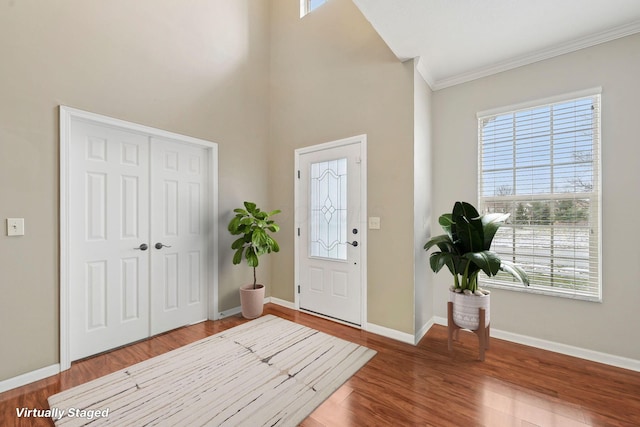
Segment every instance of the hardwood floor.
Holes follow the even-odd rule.
[[[478,362],[477,336],[463,330],[451,354],[447,349],[447,330],[441,326],[434,326],[416,347],[268,303],[264,311],[375,349],[379,353],[364,367],[300,424],[304,427],[339,426],[608,426],[640,426],[640,373],[608,366],[491,338],[491,347],[486,353],[486,362]],[[207,322],[183,328],[107,353],[73,363],[71,369],[55,376],[0,394],[0,426],[53,426],[52,421],[44,418],[18,418],[16,408],[48,409],[47,397],[58,392],[245,322],[241,317],[231,317],[215,322]]]

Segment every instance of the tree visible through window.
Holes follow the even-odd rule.
[[[600,265],[600,155],[600,95],[592,90],[590,94],[529,107],[478,115],[479,149],[479,205],[482,212],[511,212],[510,221],[502,227],[494,239],[493,250],[521,265],[529,275],[533,291],[593,300],[601,300]],[[511,276],[499,275],[483,281],[490,286],[524,289],[511,281]]]

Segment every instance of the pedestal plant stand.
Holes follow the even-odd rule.
[[[492,241],[499,228],[509,217],[511,213],[487,213],[481,216],[474,206],[465,202],[456,202],[451,213],[441,215],[438,222],[446,233],[429,239],[423,248],[428,251],[435,246],[438,250],[429,255],[430,268],[436,273],[446,266],[452,275],[454,280],[448,304],[448,348],[452,350],[452,341],[457,338],[459,329],[469,329],[478,335],[480,343],[480,360],[484,360],[484,352],[489,346],[489,292],[478,288],[478,274],[483,271],[489,278],[501,271],[511,274],[526,286],[530,283],[526,272],[513,263],[501,259],[498,254],[490,250]]]
[[[485,350],[489,349],[490,328],[490,324],[485,325],[486,313],[484,308],[479,308],[479,324],[477,329],[470,331],[478,336],[479,344],[479,361],[485,361]],[[453,341],[457,341],[460,329],[466,329],[459,326],[454,322],[453,309],[453,302],[449,301],[448,304],[448,349],[451,353],[453,349]]]

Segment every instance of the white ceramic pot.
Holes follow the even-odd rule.
[[[461,293],[450,291],[450,301],[453,302],[453,319],[456,325],[461,328],[468,329],[473,331],[478,329],[480,321],[479,308],[485,308],[485,326],[489,326],[490,320],[490,295],[484,295],[480,296],[472,294],[468,295]]]
[[[240,288],[240,296],[242,316],[248,319],[253,319],[261,316],[263,311],[264,302],[265,288],[263,284],[257,284],[255,290],[253,284],[245,285]]]

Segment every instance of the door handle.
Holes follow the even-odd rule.
[[[164,243],[159,242],[155,244],[155,248],[159,250],[163,248],[164,247],[170,248],[172,246],[166,245],[162,244]]]
[[[148,245],[144,243],[142,244],[138,247],[134,248],[135,250],[139,250],[144,251],[148,249]]]
[[[358,242],[356,241],[352,241],[354,242],[344,242],[354,247],[357,247],[358,246]]]

